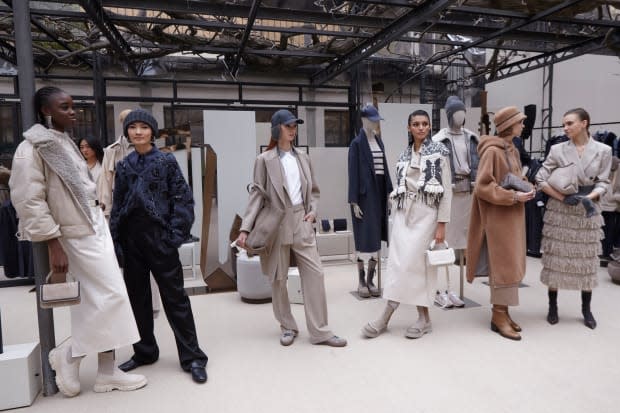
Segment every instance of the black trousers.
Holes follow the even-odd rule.
[[[167,318],[175,337],[181,367],[185,370],[189,370],[192,362],[195,361],[202,366],[206,365],[208,359],[205,353],[199,348],[194,320],[190,302],[184,288],[183,274],[177,248],[167,245],[163,240],[164,231],[160,224],[154,222],[147,217],[132,214],[124,223],[121,239],[124,261],[124,277],[129,297],[140,335],[140,341],[133,345],[134,351],[133,359],[139,362],[148,363],[155,362],[159,356],[159,350],[154,333],[154,325],[150,283],[151,271],[159,287],[163,307]]]
[[[620,213],[616,211],[603,211],[602,215],[604,219],[604,224],[603,228],[605,237],[602,241],[603,256],[609,256],[613,252],[613,248],[617,246],[620,236]]]

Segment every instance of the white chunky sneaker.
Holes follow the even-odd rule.
[[[465,302],[458,297],[455,292],[449,291],[447,294],[450,301],[454,306],[460,308],[465,306]]]
[[[147,385],[148,382],[145,376],[137,374],[130,374],[122,371],[114,365],[114,351],[99,353],[99,363],[98,372],[93,390],[99,393],[106,392],[110,392],[114,390],[127,391],[137,390]]]
[[[453,303],[450,300],[447,293],[443,292],[437,292],[435,298],[435,303],[439,305],[442,308],[449,308],[453,307]]]
[[[50,351],[48,357],[51,367],[56,372],[55,379],[56,383],[61,393],[68,397],[72,397],[77,396],[80,392],[79,369],[82,357],[72,357],[71,346],[71,339],[69,338]]]

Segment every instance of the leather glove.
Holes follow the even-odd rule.
[[[571,195],[566,195],[563,200],[563,204],[564,203],[571,206],[575,206],[579,204],[579,203],[583,197],[579,195],[575,194],[569,194]]]
[[[353,212],[354,216],[358,219],[362,219],[363,215],[363,213],[361,209],[358,204],[354,203],[352,203]]]
[[[584,207],[586,211],[586,217],[589,218],[597,214],[597,213],[594,202],[589,198],[585,197],[581,198],[581,202]]]

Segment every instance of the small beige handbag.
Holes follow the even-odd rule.
[[[80,283],[71,276],[71,281],[68,280],[70,273],[67,273],[67,279],[65,282],[57,283],[50,283],[53,272],[51,270],[45,280],[45,284],[40,285],[40,306],[47,309],[57,307],[68,306],[78,304],[81,302],[80,291]]]
[[[576,194],[578,190],[577,174],[573,165],[573,162],[567,165],[555,168],[551,173],[547,179],[547,183],[557,191],[565,195]]]
[[[446,241],[443,242],[446,248],[442,249],[434,249],[436,245],[435,240],[430,243],[428,251],[426,251],[427,265],[432,266],[443,266],[450,265],[454,264],[455,260],[455,254],[454,249],[449,247]]]

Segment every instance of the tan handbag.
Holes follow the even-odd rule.
[[[555,168],[548,177],[547,182],[549,185],[559,192],[565,195],[576,194],[578,191],[577,174],[574,169],[573,162],[567,165]]]
[[[48,309],[50,308],[74,305],[81,303],[80,288],[80,283],[71,277],[73,281],[66,280],[65,282],[57,283],[50,283],[53,272],[50,271],[45,280],[45,284],[40,285],[40,292],[39,296],[40,300],[40,307]]]
[[[427,265],[432,266],[441,266],[450,265],[454,264],[455,260],[455,254],[454,249],[449,247],[447,242],[443,241],[446,248],[442,249],[434,249],[436,244],[434,239],[429,246],[429,248],[426,252]]]
[[[263,207],[257,215],[254,221],[254,226],[248,235],[245,245],[249,255],[254,255],[259,254],[265,250],[270,251],[284,217],[285,211],[273,206],[264,189],[259,185],[254,183],[248,186],[248,191],[256,190],[260,192],[264,199],[264,203]]]

